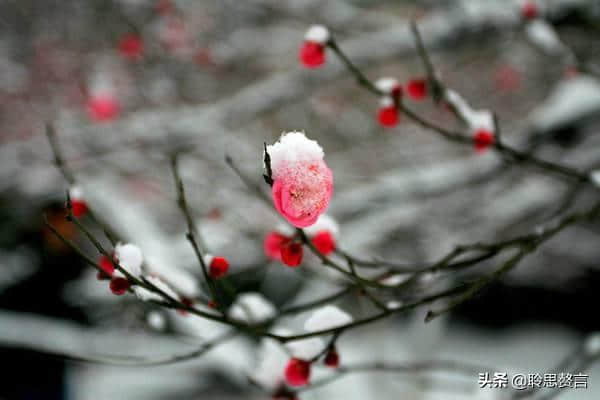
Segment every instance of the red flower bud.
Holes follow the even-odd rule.
[[[75,217],[79,217],[84,215],[88,210],[87,204],[82,200],[71,199],[71,202],[72,212]]]
[[[533,1],[528,1],[523,4],[521,11],[523,18],[527,20],[531,20],[537,18],[539,14],[539,10],[537,4]]]
[[[281,248],[284,244],[289,242],[291,239],[288,237],[277,232],[271,232],[266,235],[263,244],[264,251],[267,257],[271,259],[281,260]]]
[[[281,255],[283,263],[290,267],[295,267],[299,265],[302,261],[303,255],[303,248],[301,243],[291,241],[281,246]]]
[[[115,268],[113,264],[109,258],[103,255],[101,255],[99,260],[98,263],[102,271],[98,271],[97,275],[97,279],[100,280],[106,280],[111,279],[114,272]]]
[[[301,386],[305,385],[309,382],[311,366],[310,362],[292,357],[289,361],[285,369],[285,375],[286,381],[289,385],[294,386]]]
[[[382,107],[379,108],[377,117],[380,124],[384,127],[393,127],[398,124],[399,118],[399,114],[397,110],[395,104],[390,106]]]
[[[221,278],[226,275],[229,268],[229,264],[226,258],[220,257],[213,257],[209,267],[209,274],[213,279],[217,279]]]
[[[299,53],[299,58],[301,62],[305,67],[310,68],[317,68],[325,63],[325,48],[322,44],[315,42],[309,41],[305,41],[301,47]]]
[[[118,45],[118,49],[121,55],[125,58],[132,60],[136,60],[140,58],[142,54],[143,50],[143,42],[140,36],[136,34],[131,33],[123,35],[119,41]]]
[[[127,292],[128,289],[130,288],[131,284],[128,279],[119,277],[111,279],[110,285],[110,289],[114,295],[122,295]]]
[[[408,95],[414,100],[418,101],[424,99],[427,94],[427,85],[425,79],[413,79],[408,82],[406,87]]]
[[[473,137],[475,149],[479,153],[486,151],[489,147],[493,145],[495,140],[493,134],[487,130],[481,129],[475,132]]]
[[[320,231],[312,238],[312,242],[315,247],[321,254],[326,255],[330,254],[334,251],[336,247],[335,240],[332,234],[328,231]]]
[[[327,353],[324,360],[324,364],[329,367],[332,368],[336,368],[338,367],[340,362],[340,358],[338,353],[335,348],[331,348]]]

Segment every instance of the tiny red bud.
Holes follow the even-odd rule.
[[[96,122],[104,122],[112,120],[116,118],[120,113],[120,105],[117,100],[113,97],[108,95],[99,95],[94,97],[93,97],[88,100],[87,108],[88,114],[91,119]]]
[[[425,98],[427,94],[427,85],[425,79],[411,79],[407,84],[406,90],[408,94],[412,99],[417,101],[421,100]]]
[[[284,264],[290,267],[295,267],[299,265],[302,261],[303,255],[303,248],[301,243],[290,241],[290,242],[283,244],[281,248],[281,254],[282,260]]]
[[[383,107],[379,108],[377,117],[380,124],[384,127],[392,127],[396,126],[399,120],[399,115],[398,111],[395,106],[391,105],[393,106]]]
[[[142,54],[143,50],[143,42],[141,37],[136,34],[131,33],[123,35],[119,41],[118,45],[118,49],[121,55],[125,58],[132,60],[136,60],[140,58]]]
[[[325,48],[322,44],[315,42],[309,41],[305,41],[301,47],[299,53],[299,58],[301,62],[305,67],[310,68],[317,68],[325,63]]]
[[[490,132],[484,129],[479,129],[475,134],[473,138],[476,151],[479,153],[486,151],[489,147],[493,145],[495,140],[494,135]]]
[[[335,240],[332,234],[328,231],[320,231],[312,238],[312,242],[315,247],[320,253],[324,255],[328,255],[334,251],[336,247]]]
[[[332,368],[336,368],[338,367],[340,362],[340,358],[338,353],[335,348],[331,348],[327,353],[324,360],[324,364],[329,367]]]
[[[521,11],[523,18],[527,20],[531,20],[537,18],[539,14],[539,10],[537,4],[533,1],[527,1],[527,2],[523,4]]]
[[[269,232],[265,237],[263,244],[263,248],[266,256],[271,259],[281,260],[281,249],[284,244],[288,243],[291,239],[286,236],[281,234],[277,232]]]
[[[111,279],[110,285],[110,289],[114,295],[122,295],[127,292],[131,285],[128,279],[120,277],[116,278]]]
[[[286,382],[291,386],[301,386],[305,385],[309,382],[310,376],[311,366],[310,362],[295,358],[291,358],[285,368],[285,374]]]
[[[114,272],[115,268],[113,264],[109,258],[101,254],[98,264],[102,270],[103,271],[98,271],[97,275],[97,279],[100,280],[107,280],[111,278]]]
[[[213,257],[213,258],[209,267],[209,274],[213,279],[217,279],[221,278],[226,275],[229,268],[229,263],[226,258],[220,257]]]
[[[84,215],[88,210],[87,204],[82,200],[75,199],[71,199],[71,210],[74,216],[76,217],[80,217]]]

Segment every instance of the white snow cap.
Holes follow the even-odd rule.
[[[396,286],[409,279],[409,274],[404,274],[400,273],[398,274],[394,274],[380,280],[380,283],[386,286],[390,286],[391,287]]]
[[[378,79],[375,84],[376,88],[381,91],[388,94],[391,94],[394,89],[400,86],[400,84],[397,79],[396,79],[392,77],[384,77],[379,79]]]
[[[304,329],[310,332],[330,329],[347,324],[353,321],[353,317],[336,306],[328,305],[315,311],[304,323]]]
[[[446,90],[445,96],[447,102],[454,106],[459,114],[465,119],[474,134],[477,130],[483,129],[487,130],[491,133],[494,133],[494,122],[493,113],[488,110],[475,110],[456,92],[452,90]]]
[[[74,185],[69,188],[69,197],[74,200],[83,200],[84,196],[84,192],[82,188],[78,185]]]
[[[322,339],[318,337],[305,338],[307,339],[296,340],[285,344],[285,346],[290,352],[293,357],[305,360],[308,360],[316,356],[323,351],[326,345]]]
[[[600,354],[600,332],[594,332],[589,335],[585,341],[584,345],[584,349],[588,356],[595,356],[599,354]]]
[[[530,41],[547,53],[556,55],[566,51],[566,47],[560,39],[553,27],[543,20],[537,19],[527,24],[526,29],[526,33]]]
[[[134,293],[140,300],[145,301],[163,301],[165,300],[162,296],[143,287],[135,285],[133,288]],[[146,280],[161,290],[174,299],[178,299],[179,297],[168,284],[159,278],[155,276],[148,276],[144,279]]]
[[[327,231],[333,235],[333,237],[337,239],[339,235],[339,225],[336,220],[332,217],[326,214],[321,214],[317,220],[314,224],[304,229],[307,236],[311,237],[322,231]]]
[[[212,254],[208,253],[206,253],[203,258],[203,260],[206,266],[209,267],[212,262],[214,258],[214,256]]]
[[[276,312],[274,305],[267,300],[262,294],[255,292],[247,292],[238,296],[228,311],[229,318],[242,322],[255,324],[267,321],[275,316]]]
[[[323,159],[324,155],[322,147],[314,140],[308,139],[303,132],[295,131],[283,133],[277,142],[272,145],[268,145],[267,148],[271,161],[271,166],[273,174],[273,178],[277,178],[279,172],[288,165],[299,162],[304,162],[319,161]]]
[[[119,265],[132,275],[137,276],[141,275],[141,268],[143,261],[143,256],[140,248],[130,243],[124,244],[119,243],[115,247],[114,253]],[[125,277],[116,269],[113,274],[118,277]]]
[[[312,25],[306,32],[304,38],[307,41],[315,42],[323,45],[326,44],[330,37],[329,30],[325,26],[321,25]]]
[[[386,303],[386,307],[391,310],[395,310],[400,308],[404,304],[400,301],[392,300]]]
[[[596,187],[600,187],[600,169],[598,169],[591,172],[590,173],[590,177],[592,181],[592,182]]]
[[[379,102],[379,107],[382,108],[387,108],[394,107],[395,105],[394,100],[389,96],[382,96]]]

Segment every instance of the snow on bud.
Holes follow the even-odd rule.
[[[385,96],[380,99],[380,103],[377,115],[378,122],[384,127],[393,127],[398,124],[399,118],[399,113],[396,104],[392,98],[388,96]]]
[[[216,257],[212,255],[208,254],[204,256],[204,263],[208,266],[209,270],[209,274],[211,278],[215,279],[219,279],[223,277],[227,274],[229,267],[229,263],[227,259],[223,257]]]
[[[279,213],[295,227],[303,228],[314,224],[319,216],[326,211],[333,193],[333,174],[325,162],[323,150],[317,142],[309,139],[301,132],[289,132],[283,134],[277,142],[266,147],[270,157],[273,183],[272,188],[272,195],[275,207]]]
[[[293,357],[295,358],[307,360],[311,359],[319,355],[324,350],[326,345],[322,339],[318,337],[311,337],[304,339],[296,340],[285,344],[285,346]]]
[[[596,187],[600,188],[600,169],[596,169],[598,170],[591,171],[590,174],[590,178],[592,182]]]
[[[297,387],[307,385],[310,379],[311,367],[311,362],[296,358],[291,358],[285,368],[285,375],[286,381],[290,386]]]
[[[336,368],[339,366],[340,360],[339,354],[336,349],[337,348],[333,347],[327,353],[324,359],[324,364],[329,367],[332,368]]]
[[[290,267],[297,267],[302,262],[303,256],[303,248],[301,243],[294,241],[288,241],[290,242],[283,243],[280,249],[281,251],[281,259],[284,264]]]
[[[229,309],[228,314],[229,318],[234,320],[251,324],[257,324],[268,321],[274,317],[276,313],[276,310],[273,304],[266,299],[262,294],[254,292],[248,292],[239,295]]]
[[[385,77],[378,79],[375,83],[376,88],[383,93],[391,97],[397,103],[402,95],[402,88],[400,84],[397,79],[390,77]]]
[[[561,40],[556,31],[550,24],[541,19],[537,19],[527,24],[526,29],[526,33],[530,41],[547,53],[551,55],[559,55],[568,50],[565,45]]]
[[[304,66],[308,68],[315,68],[325,64],[325,47],[330,37],[329,31],[325,26],[319,25],[312,25],[305,34],[304,41],[299,52],[299,59]]]
[[[124,244],[119,243],[115,247],[114,256],[119,265],[123,268],[130,274],[134,276],[138,276],[141,275],[141,268],[143,261],[143,256],[140,248],[130,243]],[[119,277],[123,277],[123,275],[119,270],[115,270],[112,276]]]
[[[331,329],[351,323],[353,320],[352,316],[333,305],[327,305],[315,311],[304,323],[304,328],[307,332],[326,330]]]
[[[135,294],[140,300],[145,301],[165,301],[162,295],[140,286],[134,286],[133,290]],[[143,278],[170,297],[174,299],[178,299],[179,297],[169,285],[158,277],[154,276],[147,276]]]
[[[316,249],[323,255],[327,255],[331,253],[335,250],[337,237],[339,236],[339,225],[332,217],[326,214],[322,214],[313,225],[305,229],[305,233],[311,240]]]
[[[409,96],[414,100],[419,101],[425,98],[427,94],[427,83],[425,79],[421,78],[416,78],[418,79],[413,79],[409,81],[406,85],[406,90]]]
[[[584,350],[587,355],[591,357],[595,356],[600,355],[600,332],[592,332],[586,339],[584,343]]]
[[[88,211],[88,207],[86,202],[84,196],[83,190],[78,186],[72,186],[69,190],[69,196],[71,204],[72,212],[75,217],[79,217],[84,215]]]
[[[123,35],[119,40],[118,45],[118,50],[121,55],[125,58],[133,61],[138,60],[141,58],[143,50],[143,42],[141,37],[137,34],[133,33]]]

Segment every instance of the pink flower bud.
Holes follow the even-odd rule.
[[[302,261],[303,255],[303,248],[301,243],[291,241],[286,243],[281,246],[281,256],[282,262],[286,265],[290,267],[295,267],[299,265]]]
[[[226,275],[229,268],[229,264],[226,258],[220,257],[213,257],[210,263],[209,268],[209,275],[214,279],[218,279],[223,277]]]
[[[289,361],[285,369],[285,374],[286,382],[291,386],[303,386],[309,383],[310,376],[311,366],[310,362],[292,357]]]
[[[267,151],[270,155],[273,184],[272,189],[272,194],[274,205],[278,212],[294,226],[302,228],[313,225],[320,215],[326,211],[333,193],[333,174],[323,159],[323,151],[316,141],[307,139],[303,132],[290,132],[282,135],[279,141],[267,147]]]
[[[321,254],[325,255],[329,255],[335,250],[336,246],[335,240],[332,234],[328,231],[320,231],[312,238],[312,242],[315,247]]]
[[[141,58],[143,50],[143,42],[141,37],[136,34],[130,33],[122,36],[119,41],[118,46],[119,53],[125,58],[131,60],[137,60]]]
[[[495,140],[493,134],[489,131],[484,129],[480,129],[475,132],[473,139],[475,148],[478,153],[482,153],[488,149],[489,147],[493,145]]]
[[[114,120],[120,113],[121,108],[119,103],[116,98],[108,94],[101,94],[91,97],[88,101],[87,107],[89,118],[96,122],[104,122]]]
[[[419,101],[425,98],[427,94],[427,88],[426,79],[413,79],[408,82],[406,86],[407,92],[410,97],[414,100]]]

